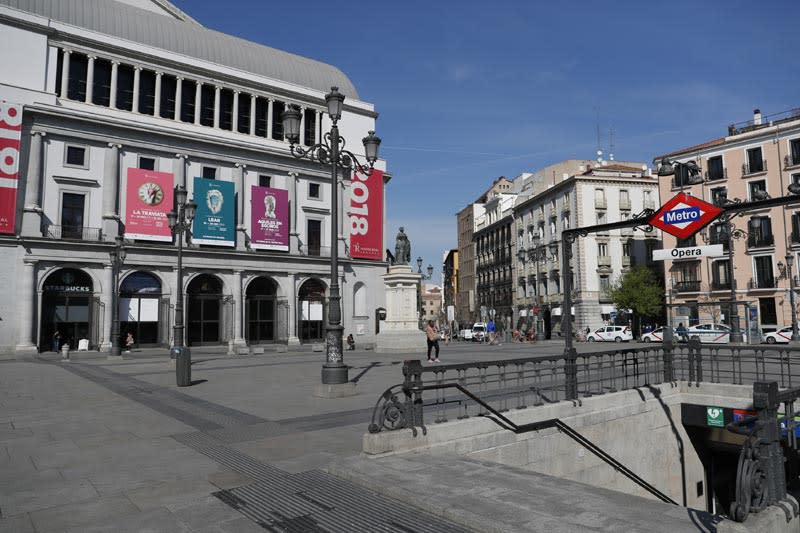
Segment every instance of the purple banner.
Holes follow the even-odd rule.
[[[251,235],[250,244],[252,248],[285,251],[289,251],[289,213],[288,190],[263,187],[253,185],[251,191]]]

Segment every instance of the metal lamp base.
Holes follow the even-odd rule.
[[[343,384],[349,382],[348,375],[348,367],[343,364],[331,364],[325,363],[322,367],[321,379],[323,384]]]

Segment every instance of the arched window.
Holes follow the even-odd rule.
[[[360,282],[355,285],[353,300],[354,298],[353,307],[353,315],[361,317],[368,316],[366,294],[367,292],[365,284]]]

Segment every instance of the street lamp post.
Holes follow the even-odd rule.
[[[331,91],[325,95],[328,113],[332,123],[330,132],[326,133],[323,141],[305,149],[299,146],[301,113],[297,106],[289,105],[281,115],[284,135],[290,144],[290,152],[295,158],[316,161],[331,167],[331,221],[330,225],[331,259],[328,317],[326,328],[326,360],[322,368],[322,384],[348,384],[348,368],[343,362],[342,341],[343,331],[338,269],[338,167],[363,169],[355,155],[345,149],[345,140],[339,135],[338,122],[341,117],[345,96],[339,92],[337,87],[331,87]],[[367,136],[363,138],[366,159],[371,170],[378,157],[378,150],[381,140],[373,131],[369,131]]]
[[[171,357],[175,359],[176,371],[176,380],[179,387],[191,385],[191,358],[190,349],[184,346],[183,279],[183,265],[182,261],[184,233],[190,229],[197,207],[193,201],[187,201],[187,192],[183,185],[178,185],[175,189],[176,211],[172,211],[167,214],[168,222],[173,235],[177,235],[178,243],[177,268],[177,281],[174,325],[173,330],[173,347],[171,351]]]
[[[124,240],[123,236],[119,235],[115,239],[115,244],[113,249],[109,251],[110,261],[112,268],[112,295],[111,310],[112,314],[111,335],[111,349],[110,356],[115,358],[121,357],[120,334],[119,305],[119,277],[120,269],[126,258],[127,252],[124,246]]]
[[[793,257],[791,253],[787,253],[785,257],[787,275],[789,279],[789,287],[790,289],[789,296],[791,311],[791,318],[792,330],[791,343],[794,344],[800,343],[800,335],[798,332],[797,316],[795,294],[795,290],[794,279],[792,270],[793,264]]]
[[[424,314],[422,298],[422,281],[431,279],[433,272],[433,266],[429,264],[426,269],[427,275],[423,274],[421,269],[424,260],[419,256],[416,261],[418,266],[418,272],[416,273],[420,275],[419,303],[419,325],[420,329],[424,329],[424,321],[423,314]]]

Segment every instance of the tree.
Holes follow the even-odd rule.
[[[654,273],[648,268],[642,265],[636,265],[623,273],[611,288],[609,292],[611,299],[618,309],[631,309],[634,316],[634,325],[637,319],[643,316],[648,317],[657,315],[661,310],[664,300],[664,289],[659,283]]]

